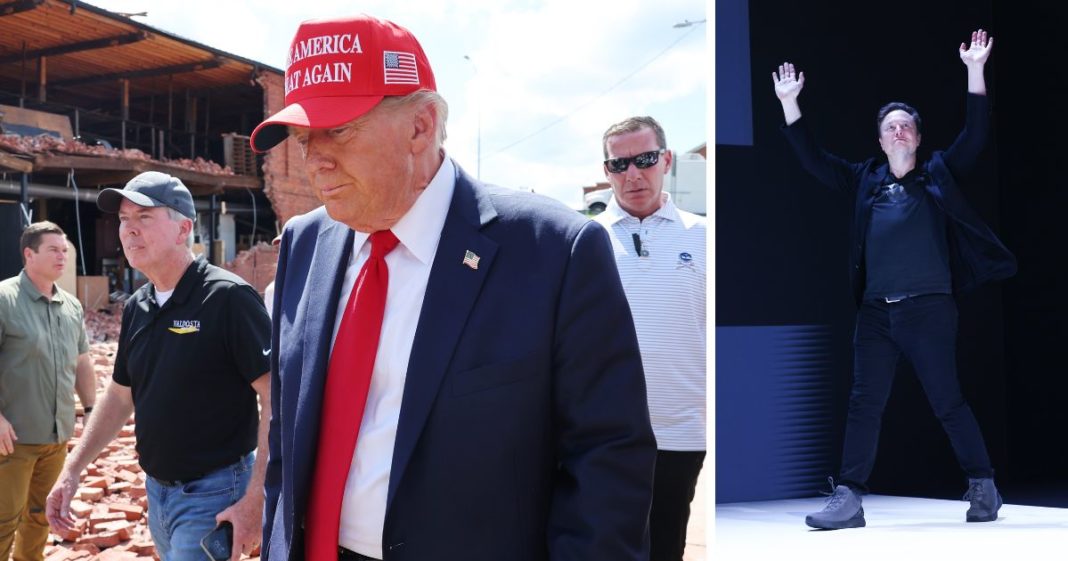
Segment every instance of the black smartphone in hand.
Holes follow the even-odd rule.
[[[224,521],[208,534],[201,539],[201,546],[211,560],[216,561],[226,561],[230,559],[232,550],[233,536],[233,529],[230,522]]]

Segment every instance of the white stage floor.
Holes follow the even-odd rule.
[[[831,531],[811,529],[804,524],[805,515],[823,508],[826,498],[726,504],[717,505],[714,532],[709,549],[709,559],[728,561],[741,560],[809,560],[832,561],[837,560],[864,561],[890,559],[901,561],[933,561],[1002,560],[1007,561],[1068,560],[1068,509],[1037,507],[1005,504],[999,512],[999,520],[988,523],[968,523],[964,521],[968,502],[889,496],[867,495],[863,501],[867,526],[863,528]]]

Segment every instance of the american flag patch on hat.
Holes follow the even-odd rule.
[[[413,84],[417,85],[420,83],[418,73],[415,54],[400,52],[393,51],[383,51],[383,60],[384,84]]]

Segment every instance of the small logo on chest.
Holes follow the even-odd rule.
[[[172,328],[171,326],[168,330],[174,333],[182,335],[183,334],[195,333],[200,331],[201,325],[199,320],[174,320]]]
[[[687,269],[694,270],[695,266],[693,257],[690,253],[686,252],[681,252],[678,256],[678,260],[676,266],[676,270],[681,269]]]

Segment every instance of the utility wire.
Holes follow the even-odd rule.
[[[87,265],[84,254],[82,228],[80,217],[80,206],[79,189],[74,178],[74,170],[72,167],[68,174],[68,186],[72,187],[74,191],[74,203],[76,219],[76,223],[78,232],[78,248],[82,270],[82,275],[87,277]]]
[[[589,100],[531,133],[491,153],[482,159],[488,159],[534,137],[569,118],[579,111],[587,107],[621,85],[668,52],[698,27],[692,27],[646,62]]]

